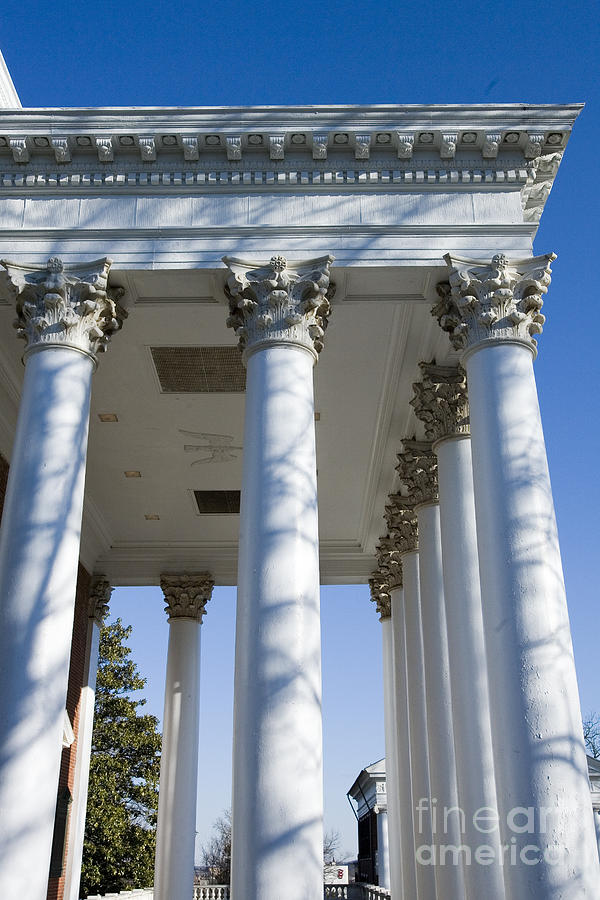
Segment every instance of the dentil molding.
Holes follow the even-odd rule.
[[[443,330],[449,333],[451,343],[455,349],[466,351],[482,343],[501,339],[521,342],[529,346],[535,356],[537,345],[534,335],[541,334],[545,318],[542,314],[543,298],[551,281],[551,263],[557,256],[553,253],[522,260],[510,260],[503,254],[494,255],[490,263],[444,255],[450,270],[449,281],[439,284],[437,290],[441,300],[432,308],[432,314],[437,318]]]
[[[108,288],[108,276],[112,260],[105,258],[84,264],[66,265],[58,257],[53,257],[43,266],[33,265],[27,266],[0,259],[0,264],[5,270],[6,292],[13,295],[16,301],[17,318],[15,324],[17,335],[27,343],[26,352],[48,346],[72,347],[96,358],[97,353],[105,351],[112,335],[121,328],[127,313],[118,304],[124,292],[121,288],[112,289]]]
[[[190,618],[202,623],[206,605],[210,599],[214,582],[209,572],[195,574],[183,575],[161,575],[160,582],[166,604],[165,611],[170,618]]]
[[[323,347],[323,339],[330,311],[329,300],[334,292],[330,281],[330,267],[334,257],[326,256],[297,263],[290,263],[282,256],[273,256],[267,265],[262,265],[230,257],[222,257],[229,271],[225,288],[229,303],[230,314],[226,322],[238,336],[240,349],[246,354],[262,347],[285,343],[305,347],[317,358]]]
[[[426,440],[434,442],[447,438],[468,435],[470,434],[468,397],[467,393],[466,372],[461,366],[439,366],[434,363],[421,362],[419,365],[422,373],[422,380],[413,384],[414,396],[410,403],[419,419],[424,423]]]

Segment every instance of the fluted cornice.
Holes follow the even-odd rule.
[[[90,588],[89,603],[89,617],[94,619],[99,626],[101,627],[109,611],[109,602],[113,589],[108,580],[101,576],[95,576],[92,580]]]
[[[470,435],[468,398],[465,370],[460,366],[439,366],[434,363],[421,362],[422,381],[412,384],[415,394],[410,403],[419,419],[424,423],[427,440],[434,442],[447,438]]]
[[[170,618],[190,618],[202,622],[206,605],[211,598],[214,582],[209,572],[195,574],[177,575],[162,575],[160,581],[166,603],[165,611]]]
[[[534,335],[541,334],[545,318],[542,314],[543,296],[547,291],[551,280],[551,263],[557,257],[553,253],[522,260],[510,260],[503,254],[498,254],[489,262],[465,259],[447,254],[445,258],[449,268],[449,280],[437,286],[440,301],[431,309],[443,330],[449,333],[451,343],[455,349],[467,352],[481,344],[500,340],[524,343],[536,354],[537,343]]]
[[[307,349],[317,358],[323,347],[323,339],[330,311],[329,300],[334,292],[330,281],[330,267],[334,257],[326,256],[297,263],[288,263],[283,256],[273,256],[268,264],[258,264],[229,257],[222,258],[229,270],[225,291],[229,301],[230,314],[226,322],[235,332],[239,339],[240,349],[248,353],[262,347],[280,344],[293,344]]]
[[[398,465],[396,469],[400,478],[408,489],[408,495],[415,506],[439,501],[437,470],[437,458],[429,441],[403,440],[403,452],[398,454]]]
[[[57,256],[49,259],[45,266],[27,265],[0,260],[6,274],[7,292],[15,296],[17,318],[15,324],[18,336],[26,341],[26,353],[49,346],[69,347],[81,351],[95,359],[97,354],[106,350],[111,336],[120,329],[127,314],[118,304],[124,292],[121,288],[113,289],[108,288],[108,277],[112,260],[105,258],[83,264],[65,265]]]
[[[385,516],[389,531],[389,537],[394,543],[399,553],[401,554],[418,550],[418,527],[414,501],[399,494],[391,494],[385,509]]]

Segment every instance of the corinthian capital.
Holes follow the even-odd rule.
[[[422,381],[412,384],[415,394],[410,404],[414,409],[417,416],[424,424],[427,439],[434,442],[446,438],[470,434],[469,419],[469,411],[465,370],[461,367],[439,366],[433,363],[420,362]]]
[[[110,290],[108,286],[108,275],[112,261],[107,258],[93,261],[87,264],[65,265],[59,258],[50,258],[45,266],[25,266],[4,260],[0,262],[6,271],[9,289],[16,297],[17,318],[15,324],[18,336],[27,342],[26,352],[48,346],[72,347],[95,358],[97,353],[105,351],[112,334],[120,329],[127,314],[117,303],[124,292],[121,288]]]
[[[535,355],[537,344],[534,335],[541,333],[545,319],[541,312],[543,301],[542,296],[546,293],[551,280],[551,263],[556,257],[554,253],[523,260],[510,260],[502,254],[495,255],[490,263],[451,256],[447,254],[445,258],[450,270],[448,282],[438,285],[439,302],[431,311],[437,317],[443,330],[448,331],[453,348],[466,351],[484,342],[499,340],[519,341],[530,347]]]
[[[89,602],[89,617],[94,619],[99,626],[101,627],[108,613],[111,594],[113,589],[108,581],[102,576],[97,576],[93,578],[90,589]]]
[[[407,487],[409,496],[415,506],[438,501],[437,458],[431,447],[431,443],[413,440],[403,440],[404,451],[398,455],[399,462],[396,469],[401,479]]]
[[[384,577],[391,590],[402,586],[402,566],[400,558],[400,553],[396,541],[390,535],[381,538],[376,549],[376,556],[378,563],[378,573]]]
[[[389,496],[385,512],[385,516],[389,531],[389,537],[400,554],[418,550],[418,528],[417,519],[412,498],[407,498],[397,493]]]
[[[381,620],[389,618],[391,614],[391,606],[390,587],[384,575],[379,572],[375,572],[369,580],[369,584],[371,597],[371,601],[376,604],[376,608]]]
[[[206,605],[211,598],[214,581],[208,572],[186,575],[162,575],[160,581],[166,604],[165,610],[170,618],[192,618],[202,623]]]
[[[283,256],[274,256],[266,266],[227,257],[222,258],[229,270],[225,291],[229,301],[230,313],[226,324],[233,328],[239,339],[240,349],[249,352],[261,347],[284,343],[305,347],[317,358],[323,347],[323,339],[330,311],[329,300],[333,294],[333,287],[330,283],[330,267],[334,257],[328,256],[289,265]]]

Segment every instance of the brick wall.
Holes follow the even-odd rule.
[[[88,623],[88,611],[90,576],[84,567],[79,564],[71,652],[69,678],[67,697],[67,708],[73,727],[75,739],[71,747],[63,750],[58,788],[67,786],[73,794],[73,783],[76,759],[81,690],[83,683]],[[50,878],[47,896],[48,900],[63,900],[64,888],[64,877]],[[0,517],[3,508],[9,468],[7,461],[0,454]],[[65,849],[65,861],[68,850],[68,845]]]
[[[72,723],[75,736],[73,744],[68,748],[63,749],[58,789],[66,786],[73,793],[79,723],[81,689],[83,685],[88,623],[89,590],[91,578],[81,563],[79,566],[71,650],[69,678],[67,697],[67,710]],[[47,900],[63,900],[64,888],[64,876],[49,878]],[[67,841],[64,857],[65,862],[69,850]]]

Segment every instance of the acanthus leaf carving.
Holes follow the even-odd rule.
[[[27,342],[26,352],[42,346],[70,346],[95,357],[97,353],[105,351],[112,335],[121,328],[127,313],[118,303],[124,293],[123,288],[108,288],[108,276],[112,260],[105,258],[81,265],[66,266],[59,258],[54,257],[44,266],[25,266],[4,260],[0,261],[7,273],[9,288],[16,296],[17,319],[14,323],[18,336]]]
[[[462,366],[439,366],[434,363],[421,362],[422,381],[412,384],[415,394],[410,404],[414,409],[418,418],[424,423],[427,440],[435,442],[446,438],[470,434],[466,373]]]
[[[417,506],[428,503],[438,502],[439,498],[437,472],[437,457],[433,450],[429,441],[403,440],[403,452],[398,454],[399,463],[396,469],[400,478],[408,489],[408,495],[413,503]]]
[[[163,574],[159,580],[166,604],[165,610],[170,618],[190,618],[202,623],[206,606],[212,595],[214,582],[209,572],[192,574],[178,575]]]
[[[541,333],[545,319],[541,312],[543,299],[551,280],[551,263],[557,256],[553,253],[524,260],[510,260],[503,254],[497,254],[489,263],[455,257],[448,254],[444,257],[450,269],[449,281],[438,285],[439,302],[432,308],[432,313],[438,320],[443,330],[449,333],[451,343],[456,350],[466,350],[481,343],[500,339],[524,342],[535,353],[537,345],[534,335]]]
[[[109,603],[113,588],[108,580],[103,576],[95,576],[92,580],[90,589],[89,602],[89,617],[94,619],[99,626],[101,627],[109,611]]]
[[[412,499],[397,493],[389,496],[385,511],[385,516],[388,527],[389,536],[400,554],[418,550],[418,526],[414,503]]]
[[[328,256],[291,265],[283,256],[273,256],[267,265],[260,265],[229,257],[222,258],[230,272],[224,289],[229,301],[230,314],[226,324],[233,328],[239,339],[240,349],[244,351],[275,343],[293,343],[307,348],[317,357],[323,347],[323,339],[330,312],[330,300],[335,288],[330,282],[330,267],[334,257]]]
[[[368,581],[371,595],[371,601],[376,604],[376,608],[381,620],[389,618],[391,614],[391,601],[389,585],[385,577],[381,573],[375,572]]]

